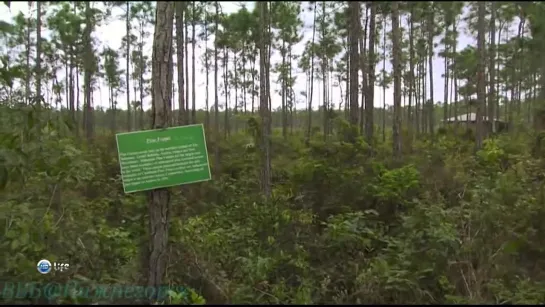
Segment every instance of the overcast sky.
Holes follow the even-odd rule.
[[[124,21],[114,18],[109,22],[98,27],[94,34],[102,43],[116,50],[120,50],[122,37],[126,34]],[[205,88],[206,76],[199,61],[204,51],[204,42],[198,42],[202,46],[197,46],[196,51],[197,66],[196,71],[196,103],[198,108],[203,108],[205,104]],[[433,61],[434,69],[434,97],[436,101],[443,101],[444,80],[441,76],[444,72],[444,60],[436,56]],[[28,2],[12,2],[10,8],[0,4],[0,20],[11,21],[14,16],[21,12],[28,16]],[[312,14],[305,10],[302,16],[304,24],[304,38],[293,50],[293,54],[301,54],[305,43],[311,39]],[[94,103],[104,107],[108,106],[107,86],[101,81],[100,89],[94,92]],[[273,109],[279,107],[281,103],[281,98],[276,92],[281,86],[276,83],[277,77],[275,73],[271,77],[271,88]],[[297,76],[294,90],[297,96],[306,89],[305,74],[293,74]],[[322,104],[322,97],[321,82],[316,82],[314,86],[313,105]],[[476,41],[463,31],[459,37],[458,50]],[[220,2],[224,12],[229,13],[235,12],[240,6],[240,2]],[[382,88],[375,86],[375,106],[382,106],[383,96]],[[340,100],[339,87],[333,89],[332,97],[333,103],[337,108]],[[211,71],[209,93],[210,105],[214,104],[213,85],[213,71]],[[393,92],[391,88],[386,90],[386,105],[393,105]],[[118,107],[126,109],[126,97],[124,93],[118,97]],[[152,34],[146,44],[145,51],[151,57]],[[271,67],[280,61],[279,53],[272,56]],[[297,97],[303,103],[297,104],[297,109],[305,108],[304,97]],[[123,15],[121,8],[113,11],[113,15]],[[150,100],[149,98],[144,101],[144,109],[149,108]],[[255,2],[247,2],[248,9],[253,9]],[[225,97],[219,95],[220,105],[224,105]],[[382,68],[382,63],[378,63],[376,70],[377,74]],[[387,59],[386,70],[390,72],[391,66]],[[124,60],[121,58],[120,68],[125,68]],[[63,72],[59,72],[59,80],[65,77]],[[406,28],[406,21],[402,19],[401,26]],[[436,54],[444,47],[440,45],[435,52]],[[233,92],[230,105],[234,106]],[[302,3],[304,8],[308,7],[308,3]],[[149,32],[153,34],[153,28],[149,27]],[[437,44],[442,37],[436,37]],[[213,46],[211,39],[208,46]],[[191,69],[189,69],[190,79],[191,81]],[[173,77],[176,79],[176,72]],[[47,32],[44,36],[48,37]],[[191,46],[189,50],[191,54]]]

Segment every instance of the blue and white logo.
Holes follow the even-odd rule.
[[[45,259],[41,259],[37,264],[37,270],[42,274],[46,274],[50,272],[52,268],[51,262]]]

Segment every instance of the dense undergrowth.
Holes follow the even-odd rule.
[[[172,189],[169,265],[166,280],[168,284],[184,285],[194,292],[187,302],[272,303],[292,304],[359,303],[377,304],[382,303],[499,303],[523,304],[545,302],[545,183],[545,160],[534,135],[526,133],[503,135],[486,140],[484,148],[475,154],[472,140],[445,131],[433,140],[415,140],[412,151],[405,151],[402,161],[391,161],[391,142],[376,144],[371,158],[369,147],[362,139],[353,144],[333,138],[325,144],[318,135],[307,147],[300,136],[294,135],[285,140],[275,134],[273,141],[273,200],[265,204],[259,192],[259,164],[251,133],[240,133],[221,143],[221,174],[211,181]],[[141,252],[147,238],[147,207],[145,194],[123,195],[113,135],[98,135],[91,147],[80,138],[68,137],[73,134],[63,121],[56,118],[38,120],[35,110],[2,108],[0,128],[0,220],[3,226],[0,232],[0,275],[4,281],[77,281],[91,287],[100,284],[141,284],[145,267]],[[39,276],[35,268],[37,260],[68,261],[72,267],[68,273]],[[90,302],[74,293],[55,302]],[[170,293],[163,303],[176,302],[176,293]]]

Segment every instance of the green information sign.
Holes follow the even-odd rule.
[[[123,185],[125,193],[129,193],[173,186],[210,180],[211,176],[205,139],[204,128],[202,124],[163,129],[123,133],[116,134],[119,159],[121,169]]]

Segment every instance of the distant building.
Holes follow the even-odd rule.
[[[456,117],[452,117],[442,121],[445,126],[455,127],[457,122],[460,127],[467,127],[470,129],[475,130],[476,126],[476,119],[477,117],[475,113],[466,113],[468,114],[463,114]],[[501,132],[506,130],[508,125],[507,123],[499,119],[495,119],[496,132]],[[488,131],[492,133],[492,124],[490,120],[489,120],[487,116],[483,116],[483,123]]]

